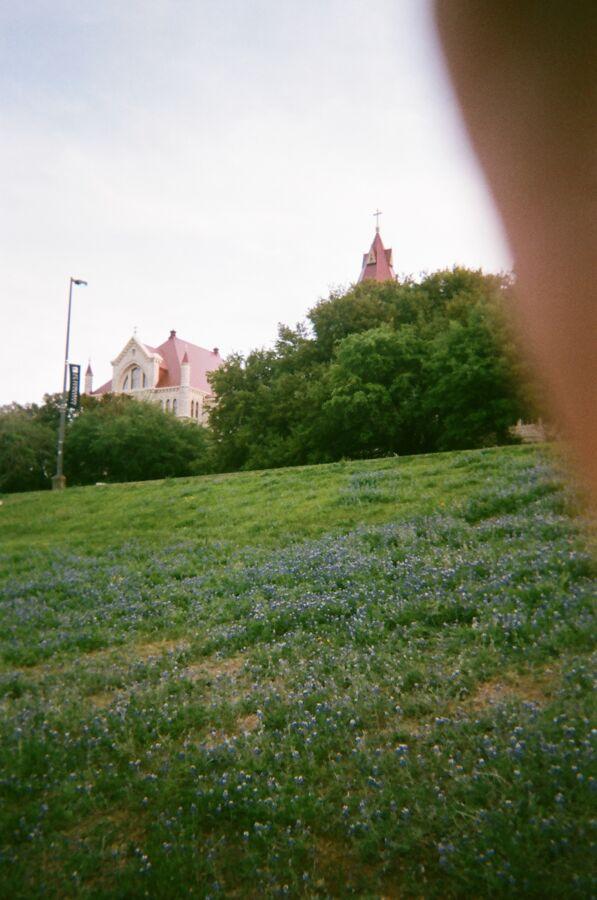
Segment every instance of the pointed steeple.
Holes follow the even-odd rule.
[[[85,373],[85,393],[89,395],[93,393],[93,372],[91,366],[90,359]]]
[[[375,236],[369,251],[363,255],[363,259],[361,272],[357,281],[359,283],[365,280],[374,280],[380,282],[391,280],[394,281],[396,276],[393,269],[392,250],[384,247],[379,231],[379,227],[377,224]]]
[[[190,386],[190,362],[187,350],[185,346],[185,351],[180,364],[180,386],[188,395],[188,389]],[[181,415],[186,416],[190,415],[188,411],[181,410]],[[188,405],[188,396],[185,401],[181,400],[185,406],[185,409]]]

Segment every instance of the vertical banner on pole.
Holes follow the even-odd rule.
[[[68,400],[67,404],[69,409],[78,409],[80,402],[80,365],[69,364],[69,372],[70,378],[69,385]]]

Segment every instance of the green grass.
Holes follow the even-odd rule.
[[[568,496],[541,450],[516,447],[148,483],[102,486],[4,497],[0,512],[0,897],[359,896],[370,897],[591,897],[591,691],[594,571]]]

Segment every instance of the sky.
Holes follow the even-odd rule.
[[[357,280],[363,255],[373,240],[378,207],[382,239],[393,250],[396,273],[411,275],[459,264],[493,272],[511,268],[511,256],[479,168],[466,137],[441,57],[428,0],[125,0],[0,0],[0,306],[4,345],[0,360],[0,404],[39,402],[44,393],[61,390],[69,276],[89,281],[74,290],[70,361],[93,366],[96,387],[111,376],[110,363],[133,333],[153,347],[163,342],[173,328],[182,339],[229,354],[272,344],[280,322],[294,326],[320,298]]]

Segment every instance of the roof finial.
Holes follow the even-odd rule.
[[[136,325],[135,324],[133,331],[133,335],[136,339],[137,335],[137,332],[138,330]]]
[[[383,213],[378,208],[374,214],[373,214],[376,219],[376,233],[379,233],[380,230],[379,225],[379,216]]]

